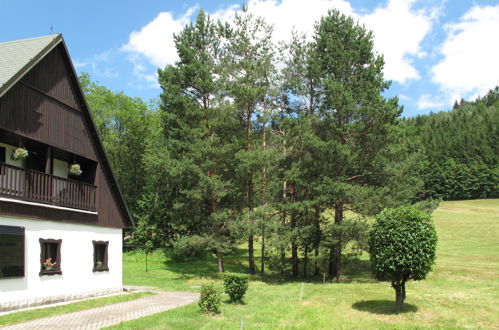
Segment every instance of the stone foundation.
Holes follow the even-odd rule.
[[[123,288],[121,287],[119,288],[114,288],[84,292],[81,292],[72,294],[49,296],[32,298],[13,301],[4,302],[0,302],[0,312],[8,311],[30,307],[41,306],[41,305],[64,302],[102,296],[107,295],[119,293],[123,292]]]

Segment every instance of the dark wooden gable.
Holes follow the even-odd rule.
[[[93,122],[91,118],[63,40],[49,52],[3,95],[0,99],[0,128],[20,136],[58,148],[97,162],[97,166],[94,183],[97,187],[97,194],[96,207],[98,215],[94,217],[73,215],[65,218],[72,222],[93,223],[97,225],[116,227],[124,227],[133,223],[112,174]],[[54,213],[31,208],[28,216],[52,219],[58,218]],[[13,213],[12,208],[9,212],[7,207],[0,207],[0,212]]]
[[[0,126],[22,136],[28,137],[91,159],[96,160],[97,153],[95,149],[82,113],[84,106],[76,81],[65,55],[64,45],[60,44],[49,53],[4,95],[0,100]]]
[[[49,95],[55,99],[62,101],[73,108],[82,111],[83,109],[83,104],[79,95],[79,88],[75,83],[71,68],[65,53],[64,46],[60,44],[48,54],[31,70],[21,79],[22,82],[39,90]]]

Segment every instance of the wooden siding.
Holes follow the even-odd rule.
[[[99,222],[100,218],[96,215],[76,212],[28,205],[22,205],[17,203],[1,201],[0,204],[0,214],[12,216],[48,220],[67,222],[92,225],[108,226]],[[111,227],[119,227],[114,225],[108,225]]]
[[[56,94],[60,96],[69,95],[77,92],[68,84],[55,81],[51,77],[51,70],[57,71],[50,67],[40,68],[45,62],[41,61],[28,75],[35,71],[47,79],[47,82],[40,78],[23,79],[10,89],[0,100],[0,127],[15,133],[59,148],[96,161],[96,152],[89,135],[89,130],[80,111],[69,106],[77,96],[73,95],[64,100],[56,99],[49,94]],[[55,84],[57,88],[47,87],[50,83]],[[27,84],[35,81],[38,85]],[[70,74],[65,65],[66,74]],[[65,92],[60,89],[66,88]],[[41,88],[48,91],[44,92]]]
[[[109,180],[107,179],[105,174],[100,166],[98,166],[97,174],[98,176],[98,197],[99,195],[97,207],[99,211],[99,222],[103,221],[102,224],[108,226],[112,226],[116,225],[116,219],[122,219],[123,216],[120,211],[119,205],[116,200],[116,197],[109,188]]]
[[[86,109],[76,81],[65,55],[64,45],[60,44],[48,54],[29,72],[7,92],[0,99],[0,128],[11,132],[75,154],[98,162],[94,184],[97,186],[96,207],[98,214],[97,225],[122,228],[126,222],[125,212],[119,205],[118,198],[111,186],[111,181],[104,172],[101,165],[102,159],[98,152],[83,113]],[[33,216],[49,219],[55,214],[40,206],[37,214],[36,207],[30,207],[27,212]],[[67,219],[72,222],[88,223],[88,216],[75,212]],[[0,212],[6,212],[5,206],[0,206]],[[8,214],[14,213],[10,207]]]
[[[31,70],[23,77],[21,81],[36,88],[41,91],[46,93],[52,97],[66,103],[70,106],[81,111],[83,110],[83,106],[79,94],[78,86],[75,86],[74,81],[76,77],[72,77],[72,73],[65,59],[64,50],[61,45],[54,49],[51,53],[46,56]]]

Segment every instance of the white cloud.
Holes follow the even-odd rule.
[[[390,0],[387,6],[378,8],[372,13],[364,16],[361,20],[369,29],[373,30],[375,39],[375,48],[379,54],[384,54],[385,62],[385,74],[386,78],[402,83],[412,79],[419,79],[420,75],[412,63],[414,57],[420,58],[426,56],[426,52],[421,49],[421,43],[431,30],[434,21],[439,15],[439,11],[436,7],[419,10],[412,10],[415,0]]]
[[[90,69],[92,71],[90,73],[98,77],[114,78],[119,76],[119,73],[112,67],[109,65],[113,63],[111,59],[114,50],[110,49],[101,53],[93,55],[92,57],[85,60],[77,60],[73,61],[74,67],[80,71],[82,71]]]
[[[435,97],[429,94],[424,94],[422,95],[421,95],[417,102],[417,106],[419,110],[434,109],[439,108],[439,110],[443,110],[442,109],[446,104],[447,103],[440,100],[435,99]]]
[[[158,77],[157,72],[150,73],[147,68],[148,63],[145,63],[145,60],[137,54],[132,53],[128,56],[127,60],[133,64],[133,68],[132,73],[137,79],[128,83],[128,85],[136,89],[155,88],[159,88],[160,86],[158,82]]]
[[[261,16],[270,24],[274,26],[274,41],[289,40],[293,29],[305,33],[309,36],[313,35],[314,23],[330,9],[336,8],[343,13],[353,17],[375,32],[375,47],[378,52],[385,54],[385,78],[404,83],[411,79],[419,79],[419,74],[412,63],[412,59],[422,57],[427,54],[421,49],[421,42],[431,29],[432,23],[437,16],[435,8],[423,10],[416,10],[412,8],[414,0],[389,0],[385,7],[379,7],[371,13],[365,14],[356,13],[347,0],[249,0],[247,9],[256,16]],[[178,33],[190,20],[197,7],[190,7],[181,17],[176,18],[169,12],[162,12],[155,19],[138,31],[133,31],[127,44],[123,46],[122,50],[143,56],[152,64],[161,68],[168,64],[174,63],[178,59],[173,40],[173,33]],[[233,4],[209,14],[214,18],[229,22],[240,9],[239,5]]]
[[[122,47],[122,50],[144,55],[153,65],[163,68],[167,64],[172,63],[178,59],[172,34],[180,32],[183,27],[189,22],[191,16],[198,7],[191,7],[179,18],[175,19],[170,12],[162,12],[152,21],[145,26],[139,31],[133,31],[130,35],[128,43]]]
[[[440,85],[443,92],[449,95],[449,98],[460,99],[461,97],[468,98],[479,94],[483,95],[490,89],[499,84],[499,46],[497,34],[499,30],[499,5],[482,7],[474,6],[464,15],[459,22],[446,25],[447,37],[440,50],[444,58],[432,68],[433,81]]]

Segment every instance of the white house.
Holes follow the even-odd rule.
[[[93,296],[122,291],[122,229],[134,225],[112,173],[61,34],[43,37],[0,43],[0,295],[0,311],[54,302]]]

